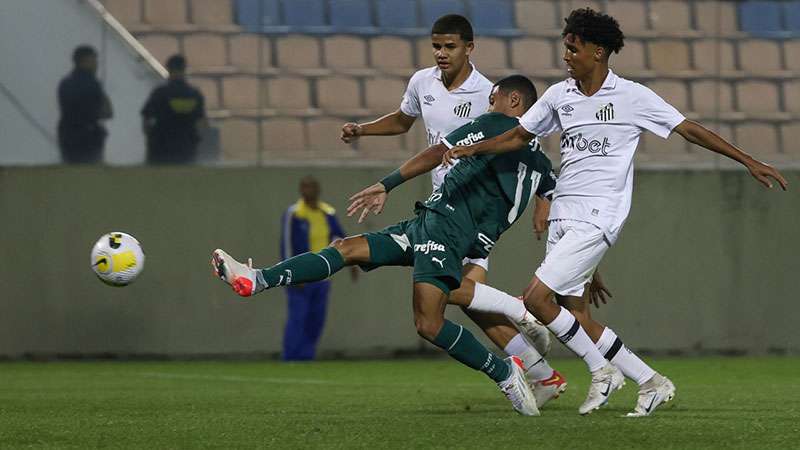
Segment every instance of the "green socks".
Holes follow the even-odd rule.
[[[510,368],[507,363],[486,349],[474,336],[470,331],[445,319],[443,326],[433,342],[436,345],[447,351],[450,356],[462,363],[472,368],[483,372],[496,382],[505,381],[510,374]]]
[[[336,249],[328,247],[317,253],[304,253],[285,260],[271,267],[257,271],[257,282],[264,288],[293,285],[323,280],[329,277],[344,267],[344,259]]]

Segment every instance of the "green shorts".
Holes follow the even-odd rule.
[[[462,261],[473,245],[475,233],[461,221],[452,216],[448,216],[426,209],[420,209],[416,218],[401,222],[379,231],[364,234],[368,241],[371,262],[360,266],[366,271],[383,266],[414,266],[413,277],[414,282],[423,282],[435,285],[447,294],[460,286],[462,275]]]

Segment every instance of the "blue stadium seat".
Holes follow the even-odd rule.
[[[784,8],[785,8],[784,13],[785,12],[784,16],[786,28],[793,36],[797,36],[800,32],[800,1],[793,1],[785,3]]]
[[[328,33],[332,32],[332,28],[328,24],[326,18],[324,0],[282,0],[281,4],[283,12],[283,24],[289,27],[289,32],[308,33]]]
[[[475,29],[476,34],[482,35],[505,36],[517,36],[522,34],[520,30],[515,27],[513,3],[509,0],[468,0],[468,4],[472,23]]]
[[[764,37],[779,37],[785,34],[781,21],[781,3],[777,1],[746,1],[739,4],[739,19],[740,29],[755,36]]]
[[[462,0],[424,0],[420,2],[421,8],[421,26],[424,28],[429,30],[435,21],[440,17],[447,14],[458,14],[466,16],[466,8]]]
[[[287,30],[281,28],[282,20],[281,22],[278,0],[237,0],[235,5],[237,22],[240,25],[248,32],[254,32],[273,31],[278,32]]]
[[[417,35],[424,35],[430,31],[420,27],[418,21],[417,0],[375,0],[377,23],[383,33],[388,34]]]
[[[373,25],[371,10],[371,2],[368,0],[329,0],[330,23],[336,33],[341,33],[374,34],[379,30]]]

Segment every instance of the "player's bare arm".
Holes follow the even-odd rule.
[[[359,210],[363,208],[359,217],[358,223],[362,222],[369,212],[377,215],[381,213],[385,204],[388,192],[393,188],[402,183],[415,177],[429,172],[439,164],[444,153],[448,149],[442,144],[437,144],[422,151],[404,163],[401,167],[379,182],[374,184],[350,197],[347,212],[348,217],[352,216]]]
[[[398,109],[373,121],[360,124],[351,122],[343,125],[340,139],[346,143],[350,143],[356,141],[360,136],[381,135],[396,135],[406,133],[411,127],[416,119],[415,117],[409,116]]]
[[[728,142],[714,132],[691,120],[685,120],[673,130],[690,142],[737,161],[746,167],[754,178],[766,187],[772,188],[773,184],[770,178],[776,180],[784,191],[786,190],[788,183],[779,171],[771,166],[755,159],[749,155]]]
[[[445,153],[442,159],[442,163],[446,165],[452,165],[452,160],[481,154],[498,154],[518,150],[533,139],[534,135],[530,133],[521,126],[518,126],[496,137],[467,146],[454,146]]]
[[[547,231],[550,208],[550,200],[545,197],[537,195],[537,196],[534,208],[533,219],[533,228],[537,238],[537,240],[541,240],[542,234]]]

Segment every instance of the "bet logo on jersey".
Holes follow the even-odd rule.
[[[590,140],[584,137],[582,133],[578,133],[577,135],[572,135],[566,132],[563,132],[561,138],[561,148],[566,149],[571,148],[580,151],[588,151],[593,154],[600,153],[604,156],[608,155],[608,150],[611,145],[607,137],[603,137],[601,142],[599,139],[594,139]]]
[[[458,105],[454,107],[453,111],[456,116],[463,118],[465,118],[469,116],[471,109],[471,102],[467,102]]]

